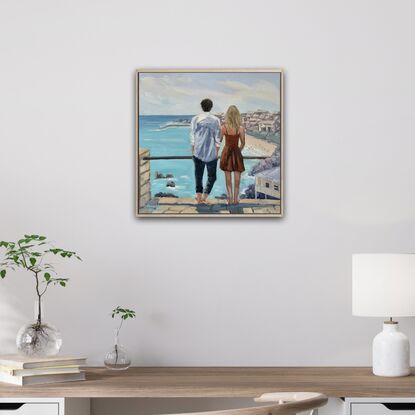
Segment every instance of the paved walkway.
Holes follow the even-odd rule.
[[[241,199],[239,204],[228,206],[224,200],[215,199],[209,200],[209,204],[197,204],[195,199],[191,198],[178,198],[165,197],[161,198],[154,198],[150,200],[144,208],[140,209],[140,213],[157,214],[217,214],[280,214],[280,200],[260,199]]]

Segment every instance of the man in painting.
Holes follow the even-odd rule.
[[[193,118],[191,122],[190,131],[190,139],[192,147],[192,152],[195,170],[196,194],[196,199],[197,203],[206,203],[210,193],[216,180],[216,176],[218,156],[221,140],[221,128],[219,119],[210,113],[213,106],[213,101],[207,98],[201,101],[201,105],[203,112]],[[207,168],[207,182],[205,187],[203,187],[203,178],[205,167]]]

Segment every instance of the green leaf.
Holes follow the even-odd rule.
[[[51,278],[51,274],[46,272],[44,275],[45,280],[46,280],[48,283]]]
[[[112,310],[112,312],[111,317],[114,318],[115,316],[119,316],[122,320],[126,320],[130,318],[135,318],[136,316],[136,314],[134,310],[126,308],[122,308],[121,306],[117,306],[116,308]]]
[[[1,270],[0,272],[0,276],[2,279],[5,278],[6,274],[6,270]]]
[[[60,281],[60,285],[63,287],[67,286],[66,285],[65,281]]]
[[[36,263],[36,258],[31,257],[30,260],[31,265],[34,266]]]
[[[43,241],[47,239],[46,236],[39,236],[39,238],[37,238],[41,241]]]

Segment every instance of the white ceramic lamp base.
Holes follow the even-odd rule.
[[[383,331],[376,336],[373,341],[373,373],[378,376],[395,377],[406,376],[410,374],[410,349],[409,340],[407,336],[399,330],[399,326],[397,322],[385,322],[383,326]]]

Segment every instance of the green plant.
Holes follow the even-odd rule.
[[[0,264],[0,275],[1,279],[5,278],[8,270],[15,270],[19,268],[30,272],[34,276],[36,294],[38,299],[37,319],[33,327],[37,331],[41,331],[42,327],[42,314],[41,301],[50,285],[57,285],[65,287],[69,278],[62,278],[56,271],[53,264],[46,260],[51,256],[58,256],[62,258],[72,258],[81,259],[75,252],[57,248],[48,240],[46,236],[36,235],[24,235],[24,237],[15,242],[0,241],[0,248],[5,248],[5,257]]]
[[[114,344],[116,356],[115,364],[117,364],[118,360],[118,337],[124,321],[128,319],[134,318],[136,317],[136,313],[134,310],[117,306],[116,308],[112,310],[111,316],[114,320],[117,317],[121,318],[120,319],[120,323],[117,329],[116,330],[116,337],[115,346]]]

